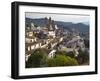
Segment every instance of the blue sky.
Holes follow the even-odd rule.
[[[89,15],[85,15],[71,14],[56,14],[42,13],[35,13],[33,12],[29,13],[31,12],[26,12],[25,15],[25,17],[36,19],[39,18],[43,18],[47,17],[47,18],[51,17],[53,20],[58,21],[70,22],[77,23],[89,23],[90,16]]]

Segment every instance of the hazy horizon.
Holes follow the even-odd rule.
[[[70,22],[76,23],[80,23],[89,24],[89,20],[91,18],[87,15],[76,15],[72,14],[74,15],[70,14],[72,15],[68,14],[56,14],[42,13],[35,13],[33,12],[29,13],[31,12],[26,12],[25,15],[26,18],[37,19],[43,18],[47,17],[47,18],[51,17],[53,19],[51,20],[57,21]]]

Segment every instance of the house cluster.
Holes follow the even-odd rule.
[[[55,48],[59,49],[60,50],[67,49],[66,52],[73,51],[73,49],[76,53],[77,56],[78,54],[78,47],[82,47],[80,48],[86,47],[84,46],[84,42],[83,40],[79,35],[74,33],[72,36],[71,34],[72,38],[66,42],[63,41],[66,41],[67,38],[68,40],[67,35],[69,35],[66,30],[65,32],[64,30],[59,28],[55,23],[54,20],[51,19],[51,17],[48,18],[45,18],[47,22],[46,21],[46,25],[43,27],[37,26],[36,27],[34,23],[30,23],[29,27],[27,24],[25,28],[26,28],[25,31],[25,51],[26,61],[28,60],[29,56],[33,53],[35,49],[42,48],[51,49],[51,50],[48,55],[49,58],[53,57],[55,54],[56,50]]]
[[[85,46],[83,38],[82,38],[78,35],[75,36],[75,33],[74,35],[71,40],[70,40],[67,42],[63,42],[59,47],[59,49],[63,51],[63,50],[67,52],[74,52],[76,57],[77,55],[78,57],[79,52],[78,52],[80,48],[84,51],[85,50]]]
[[[57,44],[58,43],[62,41],[63,41],[63,37],[58,36],[60,37],[56,36],[59,34],[60,34],[59,29],[57,26],[56,24],[55,26],[54,20],[51,20],[51,16],[48,20],[48,18],[45,19],[49,22],[47,22],[45,27],[43,27],[37,26],[37,27],[33,24],[35,23],[30,23],[32,24],[28,27],[26,27],[25,34],[25,46],[26,60],[27,60],[29,56],[33,53],[35,49],[42,48],[53,49]]]

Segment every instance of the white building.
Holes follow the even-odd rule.
[[[56,31],[58,28],[58,26],[56,24],[55,27]]]
[[[25,42],[28,43],[36,42],[37,40],[36,36],[35,38],[25,38]]]
[[[53,58],[55,54],[56,50],[52,50],[48,55],[48,58]]]
[[[48,31],[48,36],[52,36],[54,39],[56,36],[55,31]]]

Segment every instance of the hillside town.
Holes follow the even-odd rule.
[[[25,45],[26,61],[28,60],[28,59],[34,51],[35,50],[39,48],[42,48],[49,49],[48,54],[48,58],[51,58],[55,56],[55,52],[58,50],[62,51],[65,50],[67,52],[73,51],[75,52],[75,56],[77,57],[79,53],[78,52],[79,48],[81,48],[83,50],[87,49],[85,47],[84,41],[82,37],[80,37],[79,32],[76,32],[74,31],[70,33],[70,32],[66,30],[66,32],[62,27],[58,27],[55,23],[54,20],[51,19],[51,17],[47,18],[44,18],[48,21],[47,23],[44,27],[36,26],[35,23],[30,23],[30,26],[26,25],[28,27],[24,27],[26,28],[25,35]]]

